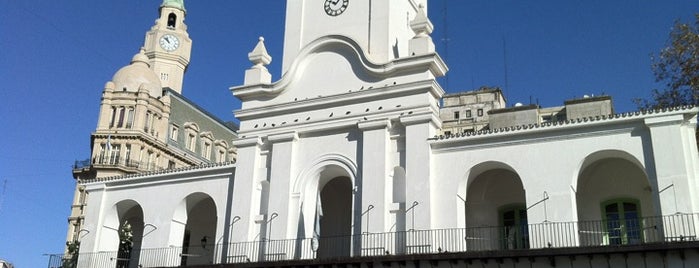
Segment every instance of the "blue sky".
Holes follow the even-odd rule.
[[[3,135],[0,141],[0,211],[0,259],[7,259],[19,267],[44,267],[48,259],[41,254],[62,252],[74,183],[71,174],[73,160],[89,158],[90,133],[95,129],[101,93],[104,85],[120,67],[126,65],[142,45],[145,32],[153,25],[161,0],[79,1],[0,0],[0,86],[0,123]],[[650,55],[662,49],[674,20],[691,21],[693,12],[699,12],[696,2],[687,0],[559,1],[506,1],[492,0],[464,1],[430,0],[429,15],[435,26],[433,37],[440,53],[450,67],[449,78],[439,80],[448,92],[468,90],[485,85],[503,87],[509,104],[537,102],[544,106],[561,106],[564,100],[588,94],[607,94],[613,96],[616,110],[622,112],[634,110],[631,98],[645,96],[657,85],[650,69]],[[283,0],[245,1],[207,0],[185,2],[188,12],[186,20],[193,43],[192,62],[186,75],[183,94],[225,120],[234,120],[231,112],[241,106],[228,90],[230,86],[242,84],[245,69],[251,66],[246,56],[256,43],[258,36],[264,36],[273,61],[270,67],[274,81],[280,77],[285,8]]]

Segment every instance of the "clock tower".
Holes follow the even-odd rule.
[[[168,87],[179,93],[182,93],[182,89],[184,74],[190,61],[191,47],[192,42],[187,32],[187,27],[184,23],[186,12],[184,5],[183,0],[164,0],[159,9],[160,15],[155,24],[146,34],[144,46],[151,67],[159,78],[163,87]]]
[[[289,0],[287,4],[285,39],[284,46],[283,73],[287,71],[302,49],[317,39],[327,36],[343,36],[349,38],[358,44],[371,62],[387,62],[397,58],[409,56],[408,43],[415,35],[410,26],[410,21],[415,17],[421,5],[426,8],[428,0],[406,0],[400,1],[366,0]]]

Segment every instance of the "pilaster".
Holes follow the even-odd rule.
[[[431,229],[431,224],[432,212],[431,205],[432,196],[431,169],[431,151],[427,140],[435,134],[439,124],[439,118],[435,115],[431,113],[427,113],[401,117],[400,121],[405,127],[405,140],[411,142],[406,142],[405,148],[406,190],[406,229],[423,230]]]
[[[251,241],[254,237],[256,233],[254,230],[255,226],[254,220],[259,212],[261,194],[257,186],[260,180],[258,171],[261,164],[260,157],[262,142],[259,137],[250,137],[233,141],[232,145],[238,147],[238,159],[235,172],[234,182],[232,207],[230,207],[232,217],[239,217],[239,220],[231,231],[231,242],[240,242]]]
[[[697,212],[697,208],[692,205],[692,192],[696,190],[691,189],[694,169],[691,165],[691,160],[688,156],[695,152],[688,153],[687,150],[696,150],[696,147],[692,148],[688,142],[683,137],[683,132],[682,125],[685,121],[684,116],[680,114],[670,116],[658,117],[645,119],[645,124],[649,129],[655,168],[655,174],[648,174],[652,181],[653,175],[658,183],[651,186],[659,191],[658,195],[661,213],[665,215],[677,213],[692,213]]]
[[[358,123],[358,127],[362,132],[362,175],[362,203],[361,207],[362,219],[362,232],[368,232],[373,233],[386,232],[391,228],[388,219],[390,214],[389,209],[390,195],[387,195],[387,190],[392,189],[387,185],[389,168],[388,166],[389,144],[389,129],[391,125],[390,121],[386,119],[379,119],[381,120],[366,121]]]
[[[297,224],[289,221],[290,217],[289,212],[291,211],[290,206],[291,202],[292,174],[295,174],[293,162],[294,156],[294,149],[299,136],[294,132],[272,135],[268,137],[269,142],[272,143],[272,149],[270,179],[270,190],[268,208],[269,214],[276,213],[277,217],[267,225],[272,225],[271,232],[268,237],[272,239],[288,239],[290,234],[294,234],[296,230]]]

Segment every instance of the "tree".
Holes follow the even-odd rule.
[[[77,267],[79,252],[80,242],[76,240],[77,241],[70,241],[66,243],[67,247],[67,253],[64,257],[62,267],[65,268],[72,268]]]
[[[133,232],[132,227],[126,219],[119,229],[118,234],[119,232],[119,238],[120,242],[118,251],[117,256],[117,268],[124,268],[129,267],[129,263],[131,256],[131,252],[133,248]]]
[[[671,31],[668,41],[667,47],[661,50],[659,54],[651,56],[652,62],[652,69],[657,82],[664,82],[666,87],[664,90],[654,89],[651,93],[651,99],[635,99],[634,102],[642,109],[655,109],[672,107],[686,105],[699,105],[699,13],[696,13],[694,25],[677,21]]]

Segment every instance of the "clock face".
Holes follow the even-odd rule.
[[[324,4],[324,9],[326,13],[327,14],[331,16],[337,16],[343,13],[347,8],[349,4],[349,0],[326,0]]]
[[[178,38],[176,36],[169,34],[164,34],[160,39],[159,43],[162,49],[163,49],[169,52],[176,50],[179,46],[180,43]]]

